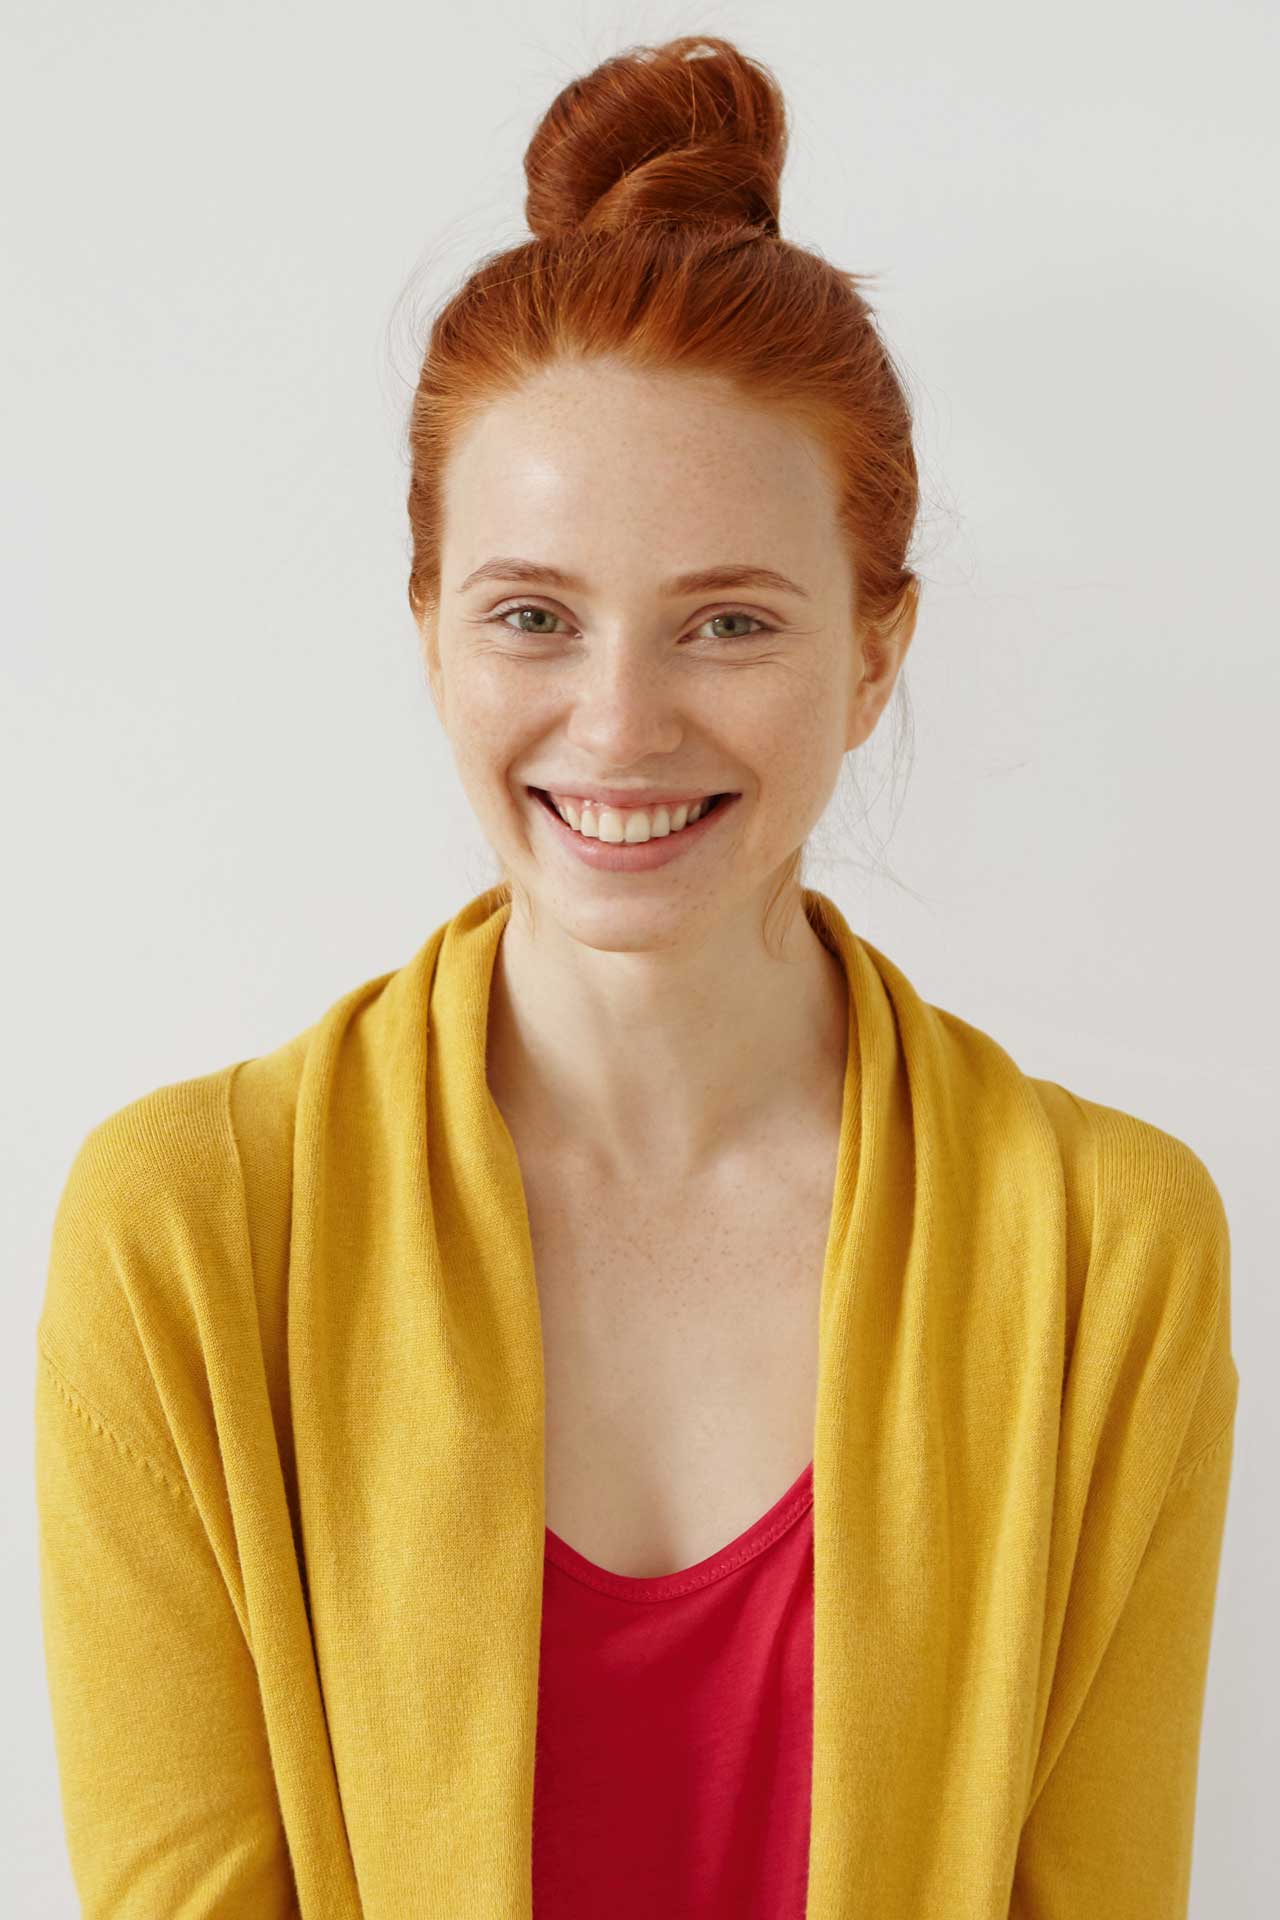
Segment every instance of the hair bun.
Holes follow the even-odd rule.
[[[526,221],[537,240],[559,240],[576,231],[613,231],[634,220],[711,221],[752,226],[778,234],[780,177],[788,143],[783,93],[769,71],[722,38],[689,35],[652,47],[629,48],[565,87],[544,114],[525,152]]]

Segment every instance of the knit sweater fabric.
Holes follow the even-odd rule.
[[[468,902],[401,967],[350,990],[304,1031],[270,1051],[148,1092],[95,1125],[76,1153],[58,1205],[37,1340],[35,1433],[42,1619],[68,1853],[86,1920],[528,1920],[545,1529],[543,1353],[531,1237],[516,1149],[485,1079],[490,982],[511,896],[497,887]],[[1218,1189],[1194,1150],[1153,1124],[1026,1074],[993,1038],[923,998],[823,893],[805,889],[805,914],[843,966],[851,995],[841,1134],[822,1284],[813,1469],[813,1729],[806,1920],[1178,1920],[1187,1912],[1200,1734],[1239,1385],[1230,1336],[1228,1227]]]

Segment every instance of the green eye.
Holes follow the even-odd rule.
[[[528,613],[539,614],[550,620],[559,618],[544,607],[523,604],[505,610],[492,617],[499,623],[505,625],[510,615]],[[540,637],[548,630],[527,627],[510,629],[508,631],[529,633],[536,637]]]
[[[774,630],[755,617],[744,612],[733,611],[711,616],[705,624],[711,624],[717,621],[744,620],[752,622],[758,632],[770,632]],[[740,633],[735,635],[717,635],[712,637],[729,640],[754,638],[755,634]]]

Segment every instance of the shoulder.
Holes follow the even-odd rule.
[[[52,1231],[58,1286],[46,1300],[46,1321],[66,1322],[73,1307],[85,1304],[79,1296],[76,1273],[106,1253],[120,1259],[157,1250],[175,1230],[176,1219],[208,1214],[215,1206],[232,1163],[228,1097],[233,1065],[210,1073],[162,1085],[132,1100],[95,1124],[77,1147],[59,1197]]]
[[[197,1343],[198,1304],[190,1286],[193,1273],[208,1273],[209,1244],[234,1205],[234,1156],[228,1122],[227,1096],[232,1067],[155,1087],[95,1123],[76,1149],[56,1204],[36,1340],[41,1381],[55,1383],[134,1448],[172,1474],[178,1466],[156,1378],[157,1367],[181,1347]]]
[[[59,1196],[54,1222],[54,1245],[59,1252],[72,1255],[104,1246],[155,1265],[161,1256],[182,1256],[193,1225],[211,1233],[226,1230],[226,1212],[234,1211],[246,1160],[256,1176],[268,1178],[290,1151],[293,1111],[311,1033],[310,1029],[267,1054],[230,1063],[210,1072],[161,1085],[126,1103],[95,1124],[77,1147]]]
[[[920,1002],[912,1021],[918,1037],[927,1031],[927,1046],[916,1040],[917,1055],[932,1071],[957,1128],[970,1127],[979,1114],[988,1137],[1001,1142],[1006,1179],[1043,1171],[1046,1156],[1058,1166],[1066,1209],[1073,1225],[1100,1246],[1108,1247],[1118,1234],[1133,1248],[1140,1243],[1149,1256],[1190,1248],[1212,1265],[1224,1265],[1229,1252],[1229,1232],[1221,1194],[1205,1163],[1187,1142],[1134,1113],[1096,1101],[1051,1080],[1030,1075],[993,1036],[946,1009]],[[898,1009],[912,1011],[914,995],[897,989]]]
[[[39,1367],[142,1452],[172,1467],[172,1420],[204,1397],[208,1342],[258,1318],[249,1195],[272,1224],[261,1228],[262,1238],[287,1243],[293,1100],[308,1047],[309,1030],[267,1054],[158,1086],[109,1113],[89,1130],[75,1150],[56,1203],[36,1339]]]
[[[1229,1226],[1221,1192],[1204,1161],[1187,1142],[1148,1120],[1079,1095],[1054,1082],[1033,1077],[1028,1079],[1052,1128],[1073,1201],[1089,1216],[1093,1239],[1107,1245],[1118,1235],[1141,1242],[1148,1251],[1192,1247],[1212,1265],[1224,1262],[1229,1254]]]

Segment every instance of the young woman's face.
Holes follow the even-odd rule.
[[[454,450],[445,475],[440,613],[423,628],[432,694],[471,805],[508,875],[532,896],[536,912],[592,946],[615,948],[671,945],[725,914],[766,903],[780,869],[825,811],[844,753],[871,733],[897,673],[865,684],[850,562],[836,525],[834,480],[810,438],[703,378],[644,374],[600,363],[561,367],[489,407]],[[729,794],[699,822],[680,828],[676,802]],[[556,817],[534,789],[566,798],[573,826]],[[654,803],[640,821],[613,788]],[[557,572],[563,579],[521,577],[522,563]],[[681,577],[740,569],[734,582]],[[591,795],[616,802],[611,812],[585,804]]]

